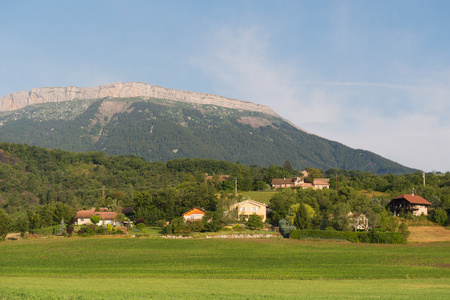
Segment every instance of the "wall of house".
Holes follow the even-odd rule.
[[[419,209],[413,212],[413,215],[417,216],[421,216],[423,213],[423,215],[427,215],[427,207],[423,205],[416,205],[417,209],[418,207]]]
[[[193,214],[189,215],[185,215],[183,216],[185,220],[186,221],[201,220],[203,218],[204,214]]]
[[[253,204],[249,203],[243,203],[237,207],[238,211],[238,216],[246,216],[247,218],[251,215],[256,214],[262,217],[262,221],[265,222],[266,220],[266,207],[264,206],[257,206]]]
[[[91,218],[78,218],[76,224],[77,225],[83,225],[92,224],[91,220],[89,219]]]

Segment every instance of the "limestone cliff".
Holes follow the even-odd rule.
[[[78,99],[117,98],[139,97],[146,98],[157,98],[161,99],[200,104],[209,104],[229,108],[259,112],[279,117],[272,109],[266,106],[244,101],[236,100],[223,97],[216,95],[170,89],[138,82],[128,82],[126,83],[114,83],[93,87],[86,88],[80,87],[64,87],[42,88],[35,88],[28,92],[24,91],[17,92],[0,98],[0,112],[10,111],[19,109],[29,105],[52,102],[60,102]]]

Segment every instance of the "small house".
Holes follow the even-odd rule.
[[[94,214],[95,212],[95,208],[93,208],[89,210],[81,210],[76,213],[75,220],[75,225],[85,225],[90,224],[92,223],[90,219]]]
[[[101,208],[100,211],[96,212],[94,207],[93,209],[87,210],[81,210],[76,213],[75,220],[75,225],[85,225],[92,224],[91,220],[90,219],[93,215],[97,215],[100,216],[100,220],[98,224],[99,225],[105,225],[109,224],[115,226],[120,226],[122,225],[120,221],[116,221],[115,219],[117,215],[117,213],[113,212],[109,212],[108,213],[107,208]]]
[[[390,209],[394,214],[394,216],[398,216],[401,211],[405,213],[411,212],[415,216],[428,215],[428,206],[431,206],[432,204],[421,196],[416,195],[412,194],[404,194],[396,197],[390,201],[388,205]]]
[[[239,218],[243,218],[247,221],[249,216],[255,214],[261,217],[263,222],[265,222],[266,218],[266,204],[262,203],[249,199],[231,205],[230,210],[237,210],[237,214]]]
[[[197,207],[196,207],[183,214],[183,217],[185,222],[190,221],[197,221],[202,220],[206,212],[204,209]]]

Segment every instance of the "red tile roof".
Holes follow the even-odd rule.
[[[294,182],[292,178],[288,178],[286,179],[272,179],[272,185],[283,184],[294,184]]]
[[[393,200],[400,199],[404,199],[412,204],[428,205],[432,205],[432,203],[431,203],[422,197],[420,196],[408,194],[404,194],[394,198]]]
[[[114,220],[115,216],[116,218],[117,213],[113,212],[95,212],[95,215],[101,216],[99,217],[103,220]]]
[[[94,216],[95,208],[93,208],[89,210],[81,210],[77,212],[75,217],[76,219],[81,218],[90,218],[93,214]]]

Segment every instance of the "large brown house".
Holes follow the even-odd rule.
[[[403,213],[411,212],[414,216],[427,215],[428,211],[427,212],[427,207],[433,205],[423,197],[412,194],[403,194],[391,200],[388,205],[394,214],[394,216],[398,216],[401,211],[405,212]]]

